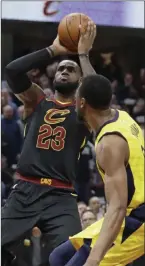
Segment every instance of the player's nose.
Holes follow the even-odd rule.
[[[64,69],[61,74],[61,75],[65,76],[69,76],[69,73],[67,69]]]

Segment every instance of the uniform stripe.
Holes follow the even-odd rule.
[[[137,208],[132,210],[129,216],[125,217],[125,225],[122,237],[122,243],[142,225],[145,221],[145,204],[142,204],[137,207]]]
[[[126,168],[127,176],[128,191],[128,207],[132,199],[135,192],[135,188],[133,174],[131,168],[129,163]]]
[[[143,223],[140,221],[136,219],[129,216],[126,216],[125,219],[125,225],[122,236],[122,240],[121,244],[122,243],[129,237],[138,229],[139,229],[139,228]]]

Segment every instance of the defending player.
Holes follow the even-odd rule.
[[[145,208],[144,197],[144,142],[141,129],[135,121],[124,111],[115,110],[110,107],[112,92],[110,82],[104,77],[100,75],[94,75],[84,78],[82,83],[78,90],[77,97],[77,112],[80,119],[86,121],[92,129],[97,132],[96,143],[96,148],[97,166],[104,181],[106,198],[108,202],[108,208],[105,217],[78,234],[70,238],[70,240],[58,247],[50,256],[51,266],[57,265],[62,266],[99,266],[124,266],[142,256],[145,250],[144,245]],[[66,253],[68,261],[64,260]]]
[[[94,23],[89,21],[87,32],[81,34],[78,46],[78,51],[80,60],[81,68],[74,62],[69,60],[63,61],[58,66],[54,81],[55,96],[53,100],[48,100],[44,95],[43,91],[36,84],[32,84],[25,73],[34,68],[44,67],[48,65],[52,57],[69,53],[66,48],[60,45],[58,37],[50,47],[28,55],[11,62],[6,68],[7,80],[11,88],[17,97],[24,103],[25,113],[25,141],[18,165],[17,174],[18,179],[7,202],[2,211],[2,265],[10,265],[7,249],[10,244],[18,239],[36,225],[40,228],[42,232],[48,234],[49,243],[50,249],[48,253],[61,243],[67,240],[69,236],[79,232],[81,228],[77,207],[76,196],[73,194],[74,190],[73,185],[75,180],[78,158],[81,146],[89,132],[84,123],[78,122],[75,109],[75,93],[80,81],[82,72],[84,76],[94,72],[88,57],[84,56],[85,52],[89,53],[95,39],[96,31]],[[46,264],[48,266],[48,258]]]

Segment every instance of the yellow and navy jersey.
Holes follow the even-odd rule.
[[[141,128],[139,126],[130,116],[127,112],[123,111],[116,110],[116,114],[113,120],[111,120],[105,123],[100,129],[97,135],[96,141],[95,145],[97,145],[105,135],[112,134],[116,134],[120,136],[125,139],[128,144],[129,148],[129,160],[126,166],[127,177],[128,187],[128,200],[127,215],[128,215],[139,206],[143,204],[144,202],[144,140]],[[97,166],[102,178],[104,178],[104,174],[103,172],[97,164]]]
[[[78,163],[78,158],[80,150],[85,143],[84,139],[89,135],[89,131],[84,125],[78,121],[75,109],[75,104],[71,103],[62,103],[57,101],[53,99],[51,100],[44,98],[36,107],[32,115],[25,120],[26,126],[24,131],[25,138],[23,148],[18,165],[17,172],[21,175],[25,177],[29,177],[58,179],[62,181],[71,182],[75,180]]]

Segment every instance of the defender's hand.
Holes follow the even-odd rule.
[[[67,49],[67,48],[62,45],[61,45],[58,34],[57,36],[53,43],[50,47],[54,53],[54,56],[61,55],[72,54],[76,54],[74,53],[73,53]]]
[[[86,31],[85,33],[81,25],[79,26],[80,30],[80,37],[78,45],[78,54],[88,54],[89,52],[92,48],[96,35],[96,26],[93,21],[90,20],[88,23],[88,26]]]

